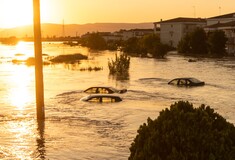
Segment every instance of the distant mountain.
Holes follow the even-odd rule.
[[[50,37],[54,36],[58,37],[63,36],[79,36],[84,34],[88,32],[113,32],[118,31],[121,29],[127,29],[125,30],[134,29],[152,29],[153,27],[153,23],[96,23],[92,24],[82,24],[84,25],[76,24],[63,25],[59,24],[43,24],[41,25],[42,35],[44,37]],[[34,26],[30,25],[28,26],[24,26],[15,28],[7,29],[0,29],[0,37],[9,37],[14,36],[19,38],[26,37],[33,37],[33,27]]]

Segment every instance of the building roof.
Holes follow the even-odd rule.
[[[204,27],[207,28],[214,28],[227,27],[235,27],[235,21],[230,21],[232,22],[222,23],[218,23]]]
[[[153,31],[153,29],[132,29],[128,30],[124,29],[122,29],[118,32],[128,32],[139,31],[139,32],[143,31],[141,32],[146,31],[144,32],[149,31]]]
[[[173,23],[178,22],[199,22],[204,23],[202,22],[206,23],[206,19],[198,18],[192,18],[178,17],[179,18],[169,19],[171,20],[161,21],[157,23],[168,23],[171,22],[169,23],[175,22]]]
[[[225,18],[235,18],[235,12],[233,13],[231,13],[222,15],[209,18],[207,19],[212,19]]]

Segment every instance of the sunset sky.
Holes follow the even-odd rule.
[[[65,24],[81,24],[103,22],[112,22],[116,23],[123,22],[129,23],[152,22],[158,21],[161,19],[165,20],[178,17],[196,17],[207,18],[223,14],[235,12],[235,0],[177,0],[179,1],[173,0],[41,0],[41,23],[54,23],[63,24],[63,20]],[[32,5],[33,0],[0,0],[0,28],[9,28],[24,25],[32,24],[33,20],[32,19],[33,16]]]

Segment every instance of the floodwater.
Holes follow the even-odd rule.
[[[108,66],[107,68],[108,59],[114,58],[116,52],[105,51],[101,52],[90,51],[86,48],[65,46],[61,43],[55,42],[47,43],[43,43],[43,53],[52,56],[64,54],[81,53],[89,56],[89,60],[82,61],[78,64],[66,64],[48,65],[44,66],[44,72],[45,110],[46,118],[44,122],[37,122],[36,117],[34,79],[34,67],[21,64],[13,64],[12,60],[15,54],[20,53],[29,56],[33,56],[33,43],[27,42],[22,42],[15,46],[8,46],[0,45],[0,95],[1,99],[0,104],[1,109],[0,116],[0,159],[63,159],[102,160],[126,160],[129,155],[129,148],[135,137],[139,126],[146,122],[148,117],[154,119],[158,117],[160,111],[168,107],[173,103],[180,100],[192,102],[196,108],[201,104],[209,105],[230,122],[235,124],[235,120],[234,116],[235,110],[235,58],[213,59],[201,58],[194,62],[189,63],[188,59],[193,57],[183,57],[173,53],[169,53],[165,60],[160,60],[145,58],[131,58],[130,70],[128,78],[123,79],[109,76]],[[112,86],[119,89],[126,88],[128,92],[120,95],[124,101],[117,103],[113,103],[99,104],[83,102],[79,99],[87,94],[81,92],[88,87],[98,85]],[[175,77],[194,77],[200,80],[205,81],[206,85],[201,87],[181,87],[171,86],[166,83]],[[102,71],[79,71],[85,67],[102,67]]]

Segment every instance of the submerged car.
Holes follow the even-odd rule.
[[[123,89],[119,90],[112,87],[98,86],[94,86],[96,87],[91,87],[83,91],[86,93],[93,94],[110,94],[117,93],[121,94],[127,92],[127,89]]]
[[[121,102],[122,100],[119,96],[107,94],[93,94],[89,95],[80,99],[82,101],[92,102],[101,103],[108,103],[117,102]]]
[[[205,85],[205,82],[199,80],[195,78],[178,78],[174,79],[167,83],[171,85],[186,86],[201,86]]]

